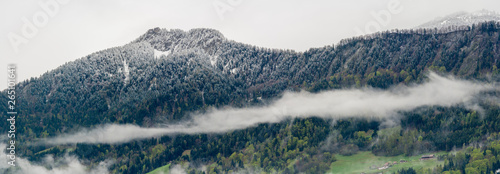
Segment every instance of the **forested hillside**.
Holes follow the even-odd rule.
[[[32,160],[41,160],[47,153],[62,157],[66,153],[88,159],[85,163],[92,166],[110,157],[116,160],[109,170],[119,173],[146,173],[167,164],[181,164],[192,172],[201,173],[203,167],[208,172],[223,173],[241,170],[287,173],[323,173],[328,171],[337,154],[349,155],[361,150],[371,151],[378,155],[415,155],[431,151],[448,151],[486,140],[489,134],[500,132],[500,115],[498,103],[493,101],[480,101],[480,112],[466,106],[440,107],[425,107],[409,112],[403,112],[399,127],[385,130],[381,120],[355,118],[336,120],[326,120],[318,118],[300,118],[274,124],[261,124],[257,127],[220,134],[177,135],[110,145],[82,144],[52,146],[46,145],[31,146],[36,140],[107,123],[128,123],[146,127],[154,127],[161,123],[179,122],[188,118],[186,113],[227,106],[238,107],[261,105],[282,95],[285,90],[296,91],[304,90],[315,92],[334,89],[371,87],[378,89],[384,89],[403,84],[422,83],[429,71],[471,80],[494,82],[498,81],[500,61],[500,24],[496,22],[488,22],[466,27],[451,27],[446,30],[427,29],[390,31],[341,41],[338,45],[310,49],[304,52],[262,48],[226,39],[220,32],[210,29],[194,29],[186,32],[181,30],[151,29],[134,41],[124,46],[106,49],[67,63],[38,77],[16,84],[19,113],[17,120],[19,148],[20,155]],[[474,164],[459,166],[447,163],[440,171],[466,170],[465,166],[473,169]],[[495,143],[483,153],[497,156],[489,166],[498,166],[498,154]],[[1,105],[1,116],[6,117],[7,106]],[[166,56],[155,55],[156,51],[169,52]],[[6,90],[0,100],[7,104]],[[0,128],[9,127],[8,122],[0,122]],[[482,150],[468,149],[473,156]],[[454,156],[447,156],[448,161],[456,160]]]

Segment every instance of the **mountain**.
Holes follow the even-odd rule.
[[[181,30],[175,29],[169,30],[157,28],[149,30],[144,34],[134,41],[135,43],[144,41],[148,43],[155,49],[161,51],[166,51],[177,52],[188,49],[200,49],[210,55],[214,55],[216,53],[216,49],[220,47],[222,43],[227,40],[220,32],[216,30],[203,28],[197,29],[193,29],[187,32]]]
[[[414,28],[428,28],[433,29],[435,28],[440,29],[444,29],[453,26],[471,26],[472,24],[476,24],[489,21],[500,21],[500,14],[494,11],[490,11],[486,10],[482,10],[473,12],[460,12],[456,13],[443,17],[437,18],[429,22],[420,25]]]
[[[367,36],[345,39],[337,45],[310,49],[304,52],[263,48],[237,42],[226,38],[219,32],[213,29],[171,30],[157,28],[151,29],[127,45],[102,50],[63,65],[40,76],[20,83],[16,86],[19,112],[17,141],[30,142],[43,138],[109,123],[134,124],[146,127],[157,126],[158,123],[182,121],[188,119],[186,113],[196,111],[202,112],[212,107],[219,108],[228,106],[237,107],[261,105],[282,95],[285,90],[295,91],[306,90],[312,92],[335,89],[365,87],[383,89],[400,84],[420,83],[425,80],[425,75],[429,70],[444,74],[451,74],[464,79],[497,81],[500,55],[500,24],[496,22],[482,22],[473,27],[462,28],[443,33],[424,29],[383,32]],[[187,161],[196,168],[198,163],[211,164],[210,170],[229,173],[249,163],[267,172],[276,171],[287,171],[316,173],[327,171],[334,160],[331,153],[347,153],[346,149],[370,150],[381,155],[415,154],[422,149],[446,150],[484,138],[484,132],[499,132],[498,107],[488,105],[485,109],[484,121],[478,121],[476,112],[460,107],[450,108],[425,108],[402,119],[402,130],[384,139],[376,135],[382,122],[370,120],[348,119],[337,121],[334,126],[330,121],[316,118],[295,120],[291,123],[263,124],[256,127],[220,135],[182,135],[137,141],[118,145],[94,145],[80,144],[56,147],[20,145],[18,153],[33,160],[41,160],[43,155],[54,154],[62,157],[66,152],[88,160],[94,165],[107,156],[116,157],[117,161],[110,169],[117,173],[144,173],[172,162],[179,163]],[[340,148],[322,149],[322,143],[328,139],[336,143]],[[450,121],[457,122],[449,129],[438,129],[440,125]],[[411,146],[393,145],[400,140],[408,141]],[[0,106],[1,116],[7,117],[5,105]],[[1,101],[7,104],[7,92],[3,91]],[[0,127],[9,127],[8,122],[0,122]],[[336,138],[326,137],[334,131]],[[452,135],[459,138],[450,139],[444,135]],[[423,142],[414,138],[422,135]],[[453,120],[451,116],[460,116]]]

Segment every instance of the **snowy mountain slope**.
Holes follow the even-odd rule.
[[[499,39],[500,24],[484,23],[474,29],[447,34],[420,35],[407,30],[400,33],[383,33],[378,37],[370,39],[354,38],[339,46],[327,46],[319,48],[312,48],[304,52],[262,48],[226,39],[220,32],[210,29],[194,29],[187,32],[181,30],[151,29],[134,41],[124,46],[106,49],[65,64],[41,76],[18,84],[20,108],[24,108],[26,113],[37,112],[42,123],[44,118],[52,118],[53,114],[67,115],[67,121],[51,124],[52,128],[77,123],[83,126],[90,126],[97,123],[108,122],[133,123],[141,125],[149,125],[153,119],[166,116],[169,120],[182,117],[184,111],[191,111],[210,106],[243,105],[247,102],[258,98],[269,99],[280,95],[283,91],[306,89],[313,91],[331,88],[366,85],[385,88],[401,80],[411,81],[417,79],[432,66],[462,77],[478,76],[483,72],[497,70],[493,66],[500,67],[500,42],[493,42]],[[394,78],[381,84],[380,79],[389,79],[385,72],[404,73],[405,79]],[[167,51],[168,58],[157,57]],[[484,35],[485,32],[496,33]]]

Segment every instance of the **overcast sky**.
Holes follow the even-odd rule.
[[[17,64],[19,81],[38,76],[67,62],[75,60],[91,53],[111,47],[124,45],[135,39],[151,28],[158,27],[170,29],[214,28],[222,32],[228,39],[264,47],[288,49],[303,51],[309,48],[335,44],[342,39],[373,31],[376,27],[365,29],[367,25],[376,24],[383,30],[398,28],[410,28],[442,16],[461,11],[470,12],[485,9],[500,12],[500,1],[496,0],[352,0],[306,0],[185,0],[172,1],[166,0],[63,0],[1,0],[0,5],[0,20],[2,24],[0,31],[0,55],[1,59],[0,89],[6,89],[6,68],[9,63]],[[383,14],[390,13],[390,19],[379,23],[372,13]],[[50,5],[47,9],[39,3],[51,4],[55,3],[59,8]],[[26,25],[32,25],[36,32]]]

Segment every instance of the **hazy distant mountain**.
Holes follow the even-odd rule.
[[[446,28],[450,26],[462,26],[475,24],[487,21],[500,21],[500,14],[496,12],[492,11],[484,10],[479,10],[481,11],[471,12],[472,13],[466,12],[460,12],[449,15],[444,17],[440,17],[435,19],[431,21],[420,25],[414,28]]]

